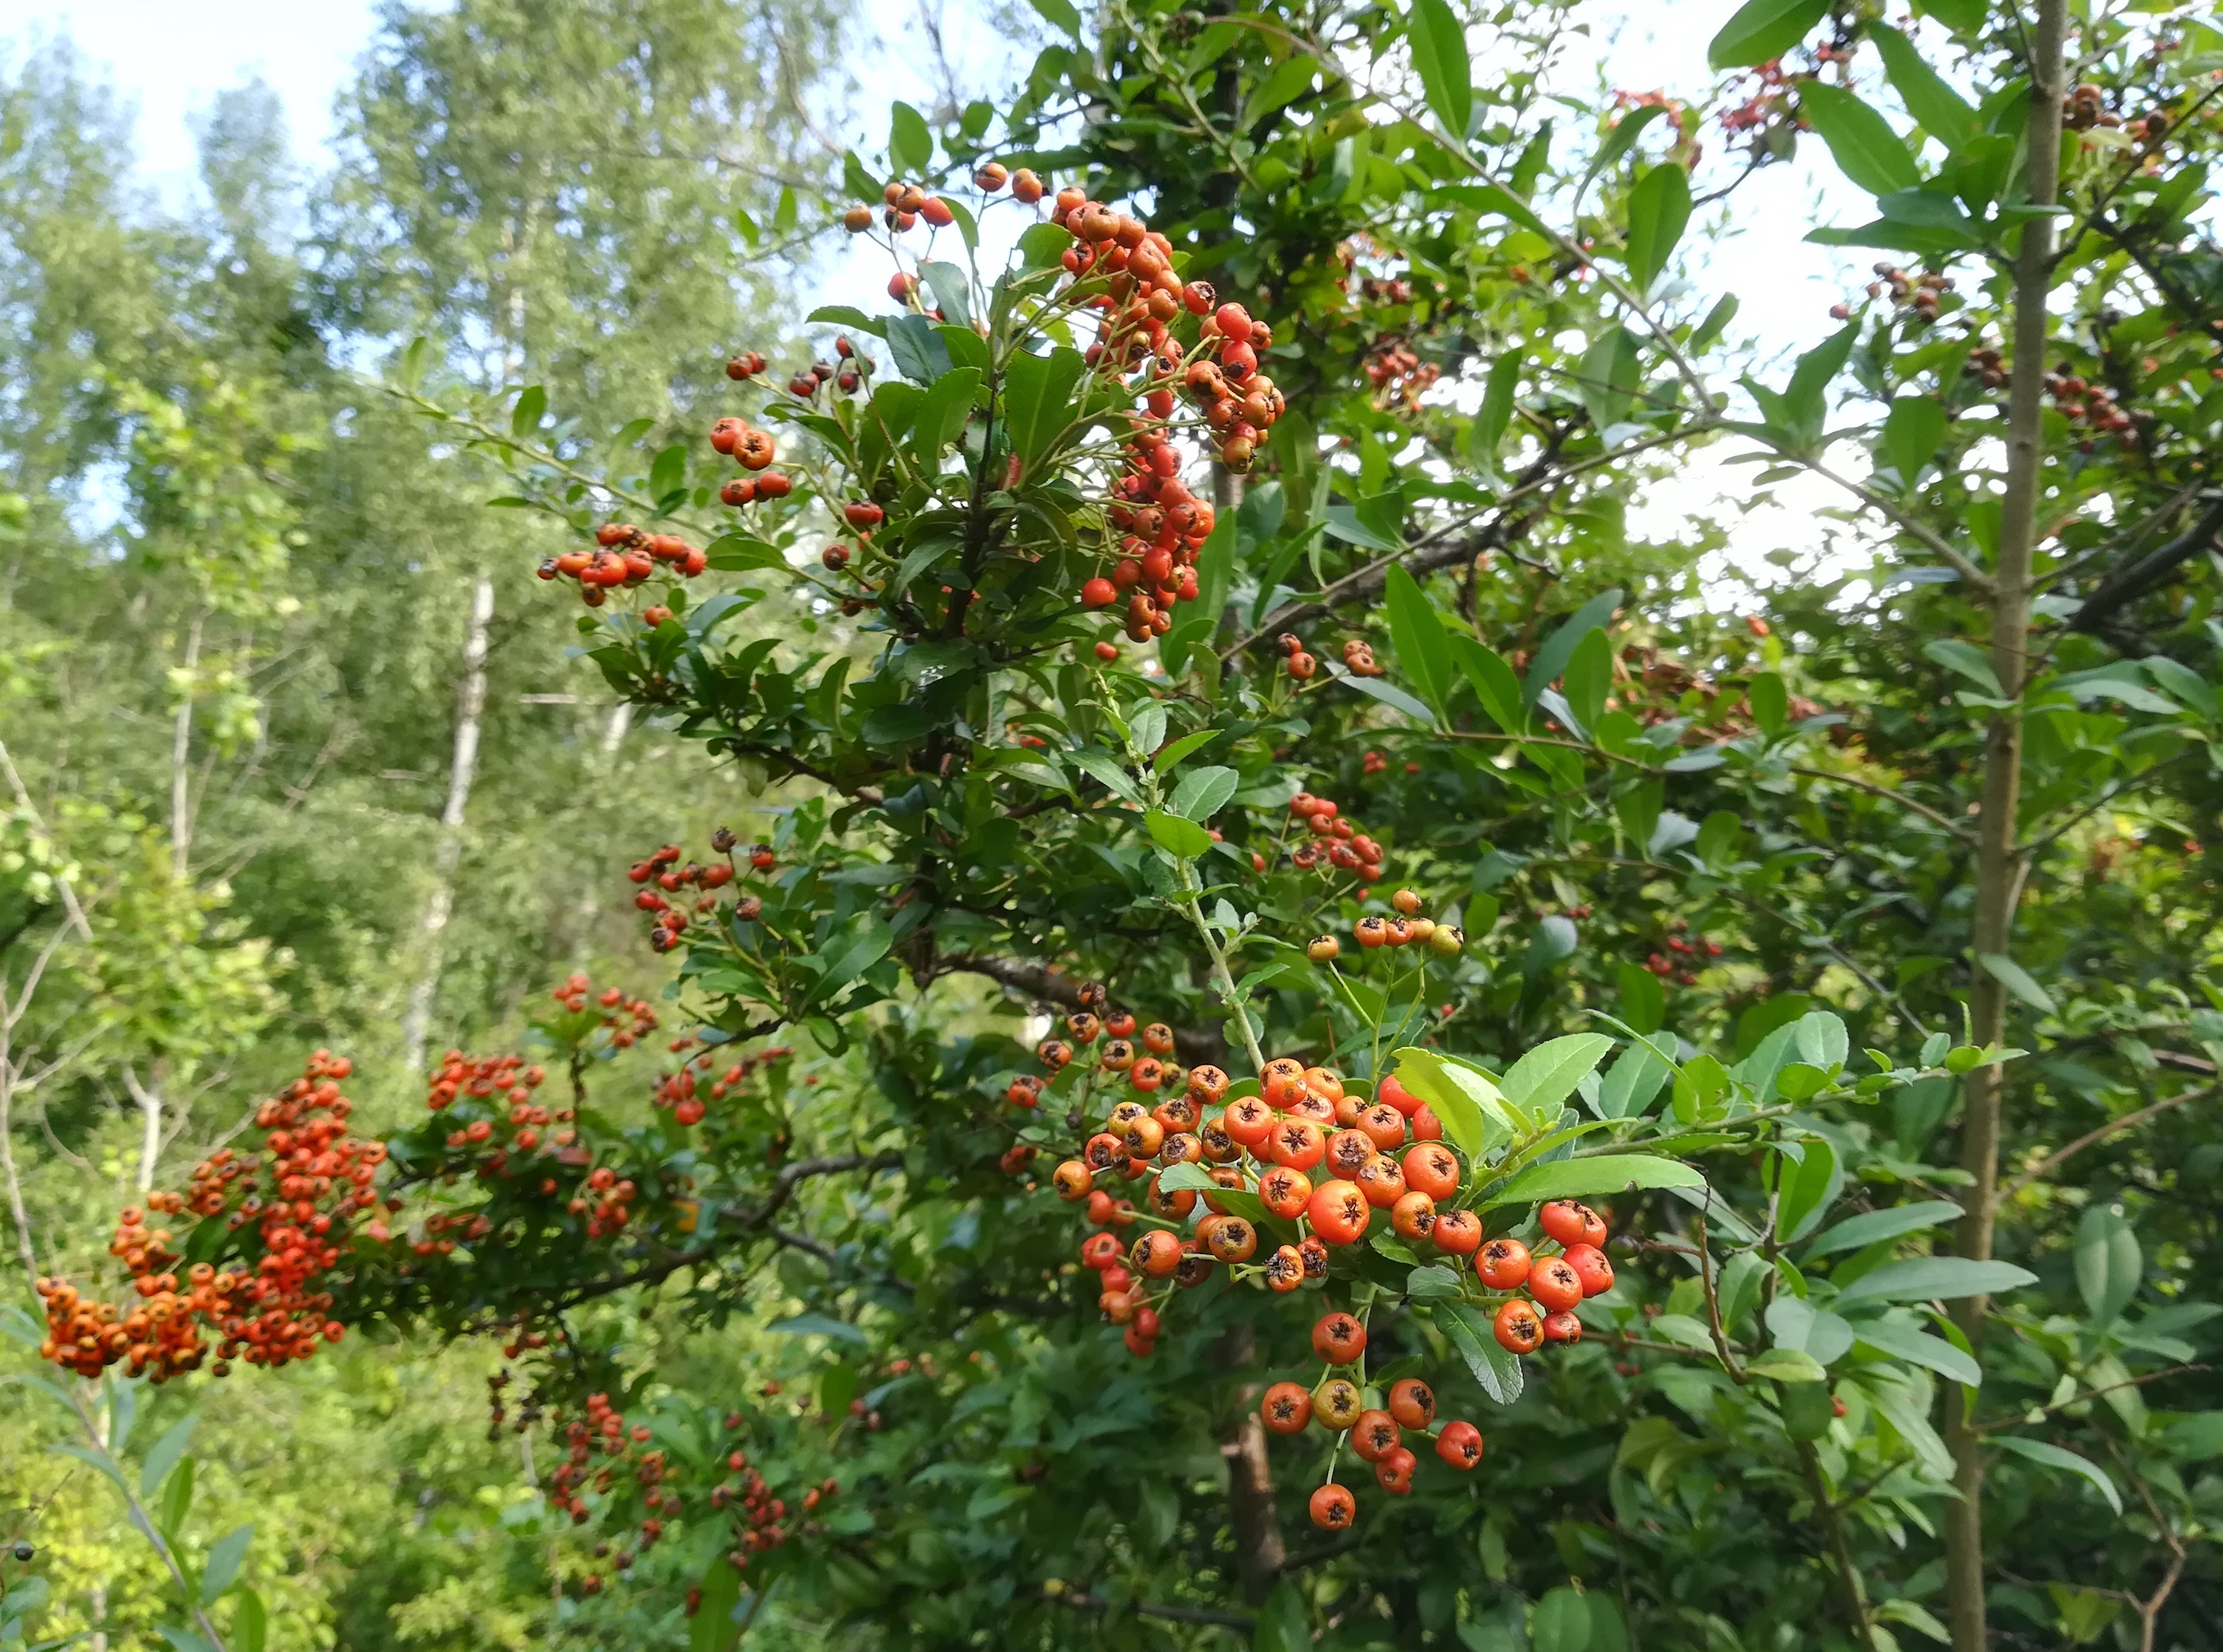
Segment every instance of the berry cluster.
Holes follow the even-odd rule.
[[[551,998],[574,1014],[588,1012],[590,996],[600,1014],[599,1020],[614,1048],[625,1049],[656,1031],[659,1024],[655,1010],[646,1000],[627,996],[617,988],[608,988],[595,995],[589,976],[576,972],[551,991]]]
[[[566,577],[579,583],[583,600],[589,606],[601,606],[612,588],[637,587],[652,577],[660,563],[683,577],[695,577],[708,567],[707,553],[677,535],[650,534],[631,524],[610,523],[597,529],[595,550],[570,552],[542,561],[537,574],[545,581]]]
[[[1685,939],[1681,932],[1688,927],[1685,920],[1675,919],[1670,924],[1671,933],[1664,939],[1664,951],[1652,952],[1642,966],[1648,971],[1664,979],[1672,977],[1685,986],[1696,982],[1695,967],[1702,961],[1720,958],[1723,950],[1720,944],[1704,936]]]
[[[1120,535],[1119,556],[1108,577],[1098,575],[1084,583],[1080,600],[1088,609],[1109,609],[1127,592],[1124,630],[1130,641],[1143,642],[1171,628],[1173,607],[1200,595],[1194,564],[1217,519],[1212,505],[1196,499],[1179,474],[1182,455],[1159,430],[1145,429],[1134,433],[1124,446],[1127,469],[1114,484],[1106,520]],[[1106,641],[1097,649],[1100,658],[1116,652]]]
[[[1269,1060],[1256,1080],[1237,1085],[1219,1067],[1202,1064],[1186,1072],[1168,1060],[1174,1037],[1162,1023],[1137,1029],[1132,1014],[1107,1008],[1101,987],[1083,988],[1084,1004],[1036,1052],[1051,1076],[1014,1078],[1008,1097],[1026,1108],[1093,1049],[1074,1105],[1085,1117],[1091,1095],[1112,1097],[1099,1128],[1050,1178],[1060,1198],[1085,1205],[1093,1232],[1080,1247],[1080,1263],[1098,1274],[1098,1307],[1138,1359],[1154,1353],[1174,1291],[1206,1283],[1219,1269],[1282,1294],[1328,1280],[1338,1250],[1363,1243],[1381,1217],[1399,1240],[1464,1270],[1470,1259],[1499,1344],[1519,1355],[1581,1337],[1576,1306],[1613,1285],[1603,1217],[1564,1200],[1543,1206],[1540,1222],[1554,1251],[1540,1255],[1509,1234],[1489,1238],[1481,1215],[1460,1203],[1468,1172],[1432,1110],[1392,1074],[1372,1090],[1290,1056]],[[1411,1455],[1400,1456],[1399,1427],[1426,1427],[1434,1404],[1424,1384],[1403,1391],[1413,1421],[1365,1418],[1359,1383],[1332,1376],[1310,1394],[1285,1383],[1267,1396],[1266,1422],[1278,1432],[1294,1433],[1313,1420],[1337,1432],[1370,1423],[1353,1442],[1393,1492],[1410,1488]],[[1364,1328],[1349,1315],[1330,1314],[1315,1331],[1315,1348],[1334,1366],[1355,1362],[1364,1346]],[[1464,1429],[1438,1445],[1447,1461],[1470,1467],[1481,1454],[1480,1436]],[[1314,1514],[1324,1524],[1349,1524],[1351,1508],[1332,1496]],[[1118,1183],[1142,1183],[1142,1209],[1111,1191]],[[1140,1224],[1146,1228],[1126,1247],[1114,1230]]]
[[[2124,445],[2134,445],[2137,439],[2134,418],[2116,404],[2106,386],[2091,383],[2064,365],[2044,377],[2044,387],[2056,411],[2083,437],[2115,436]]]
[[[707,1049],[683,1061],[678,1069],[660,1077],[652,1094],[652,1104],[659,1109],[671,1109],[677,1123],[690,1127],[701,1121],[706,1112],[706,1099],[720,1100],[743,1088],[759,1068],[792,1057],[792,1046],[777,1046],[737,1059],[714,1077],[710,1076],[717,1065],[717,1056]],[[683,1035],[671,1043],[671,1052],[684,1056],[697,1045],[693,1035]]]
[[[2129,135],[2143,143],[2156,143],[2166,135],[2170,124],[2168,115],[2157,110],[2125,122],[2123,116],[2106,107],[2106,91],[2094,83],[2083,82],[2076,85],[2063,100],[2063,123],[2071,129],[2081,131],[2094,129],[2125,129]]]
[[[736,1448],[727,1456],[727,1467],[740,1479],[713,1488],[709,1500],[714,1510],[738,1505],[734,1530],[735,1546],[727,1555],[728,1563],[737,1569],[746,1569],[753,1555],[784,1545],[791,1536],[787,1523],[792,1513],[810,1514],[840,1493],[840,1481],[831,1476],[803,1489],[793,1511],[785,1498],[776,1495],[745,1450]],[[729,1425],[738,1425],[741,1419],[737,1413],[728,1416]],[[861,1402],[853,1402],[853,1410],[862,1415]],[[816,1533],[806,1523],[806,1532]]]
[[[1334,801],[1307,792],[1299,794],[1288,807],[1292,824],[1301,826],[1307,837],[1290,851],[1291,863],[1300,870],[1319,870],[1325,876],[1338,870],[1350,873],[1362,887],[1370,885],[1386,871],[1386,855],[1381,845],[1362,831],[1353,820],[1343,815]]]
[[[714,422],[709,433],[710,444],[718,453],[734,458],[747,474],[727,481],[719,493],[722,503],[736,508],[759,501],[784,498],[792,492],[792,479],[784,472],[769,469],[776,456],[776,444],[771,433],[753,427],[737,417],[723,417]],[[728,364],[729,376],[734,365],[762,364],[762,356],[753,354]],[[817,380],[809,378],[810,389],[816,390]]]
[[[1407,1429],[1433,1442],[1437,1456],[1453,1469],[1469,1473],[1479,1464],[1485,1447],[1475,1424],[1460,1419],[1435,1427],[1436,1398],[1427,1384],[1416,1378],[1403,1379],[1390,1386],[1384,1408],[1365,1407],[1363,1357],[1368,1342],[1365,1323],[1348,1312],[1336,1311],[1322,1316],[1311,1330],[1311,1348],[1332,1370],[1311,1391],[1294,1381],[1272,1384],[1261,1399],[1260,1416],[1268,1431],[1285,1436],[1299,1434],[1313,1423],[1347,1438],[1355,1454],[1373,1467],[1377,1485],[1394,1496],[1410,1494],[1417,1457],[1403,1441]],[[1315,1524],[1326,1530],[1347,1530],[1356,1520],[1356,1502],[1349,1490],[1331,1479],[1311,1495],[1308,1513]],[[1334,1374],[1338,1367],[1356,1375]]]
[[[681,864],[682,851],[677,845],[666,845],[627,870],[628,881],[643,886],[634,898],[635,907],[652,916],[648,940],[654,952],[667,952],[682,943],[691,920],[707,917],[717,908],[713,891],[726,886],[741,874],[740,857],[745,857],[752,873],[770,873],[778,864],[771,846],[759,843],[741,850],[735,834],[721,827],[712,837],[714,849],[727,857],[721,863]],[[754,921],[761,911],[761,897],[746,895],[735,904],[733,915],[740,921]],[[685,906],[668,897],[690,889],[705,891]]]
[[[1424,361],[1402,340],[1380,340],[1363,359],[1363,370],[1375,390],[1375,405],[1384,410],[1413,405],[1440,378],[1441,367],[1437,362]],[[1390,285],[1405,288],[1409,297],[1409,284],[1400,282]]]
[[[206,1260],[192,1264],[181,1283],[168,1229],[147,1228],[147,1210],[124,1209],[110,1250],[130,1272],[140,1303],[123,1312],[56,1279],[37,1282],[49,1319],[42,1357],[89,1379],[119,1361],[158,1382],[199,1367],[206,1354],[202,1326],[213,1326],[219,1336],[212,1375],[225,1375],[234,1357],[274,1367],[312,1356],[321,1341],[339,1341],[344,1328],[330,1316],[333,1297],[312,1288],[338,1262],[349,1222],[378,1201],[369,1184],[387,1155],[385,1145],[353,1139],[345,1128],[353,1105],[337,1088],[352,1070],[348,1060],[318,1050],[299,1080],[257,1109],[255,1123],[266,1133],[262,1161],[221,1150],[194,1169],[190,1194],[155,1191],[147,1201],[152,1213],[217,1217],[235,1234],[252,1227],[262,1253],[251,1266],[220,1270]]]

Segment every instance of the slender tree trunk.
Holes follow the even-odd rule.
[[[188,879],[192,828],[189,761],[194,707],[193,674],[197,669],[202,647],[204,616],[197,611],[190,625],[182,669],[184,680],[174,719],[171,757],[171,841],[173,876],[181,882]]]
[[[1246,1596],[1256,1603],[1269,1594],[1288,1556],[1280,1524],[1264,1427],[1256,1407],[1261,1385],[1245,1383],[1237,1389],[1238,1412],[1220,1448],[1229,1470],[1231,1523],[1235,1536],[1238,1572]],[[1256,1350],[1254,1329],[1247,1323],[1231,1327],[1220,1339],[1218,1354],[1223,1369],[1244,1370],[1255,1365]]]
[[[2025,222],[2016,264],[2007,476],[1992,606],[1992,663],[2006,698],[2018,699],[2027,675],[2031,587],[2043,461],[2041,413],[2048,343],[2048,297],[2053,273],[2054,236],[2050,218]],[[1986,738],[1973,933],[1971,1015],[1974,1040],[1982,1046],[2004,1042],[2007,1007],[2004,986],[1981,964],[1983,955],[2008,956],[2025,867],[2017,833],[2024,725],[2018,710],[1996,714]],[[1947,1387],[1944,1428],[1960,1497],[1946,1505],[1949,1608],[1955,1652],[1984,1652],[1987,1643],[1983,1548],[1981,1441],[1960,1385]],[[1962,1158],[1971,1181],[1955,1244],[1960,1255],[1981,1259],[1993,1255],[2004,1075],[1997,1065],[1978,1068],[1966,1078]],[[2067,0],[2040,0],[2032,50],[2027,160],[2028,200],[2050,205],[2057,198]],[[1975,1296],[1962,1303],[1955,1316],[1973,1344],[1981,1340],[1987,1300]]]
[[[424,1065],[431,1014],[444,958],[444,933],[452,914],[455,880],[463,850],[463,832],[476,764],[487,690],[486,660],[494,597],[492,581],[482,577],[475,583],[463,657],[450,783],[433,859],[433,884],[422,920],[420,971],[411,989],[404,1022],[405,1065],[413,1072]]]
[[[154,1087],[142,1083],[133,1065],[127,1064],[123,1070],[126,1084],[142,1114],[142,1141],[136,1185],[142,1200],[153,1189],[155,1161],[160,1153],[164,1104],[160,1088],[161,1076],[158,1064]]]

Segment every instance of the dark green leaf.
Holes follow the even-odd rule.
[[[1347,675],[1338,679],[1347,687],[1400,711],[1423,725],[1432,725],[1436,720],[1430,707],[1403,690],[1382,680]]]
[[[1458,14],[1446,0],[1412,0],[1407,33],[1414,65],[1420,77],[1429,106],[1452,139],[1463,146],[1471,121],[1473,99],[1470,69],[1464,28]]]
[[[2112,1203],[2096,1203],[2087,1209],[2078,1223],[2075,1253],[2075,1271],[2079,1291],[2088,1308],[2093,1329],[2102,1329],[2113,1324],[2136,1294],[2143,1278],[2143,1252],[2131,1225]]]
[[[1889,81],[1916,122],[1951,152],[1981,130],[1976,111],[1935,70],[1905,35],[1880,21],[1869,22],[1866,35],[1877,45]]]
[[[1709,65],[1716,70],[1754,66],[1781,56],[1798,43],[1828,10],[1828,0],[1748,0],[1710,41],[1708,49]]]
[[[1207,820],[1233,796],[1240,780],[1236,769],[1223,766],[1207,766],[1186,771],[1175,788],[1169,805],[1174,813],[1197,823]]]
[[[925,118],[913,107],[899,100],[891,104],[888,151],[891,163],[899,173],[916,179],[927,173],[933,164],[934,140]]]
[[[1800,83],[1800,111],[1828,146],[1841,171],[1856,185],[1880,198],[1917,187],[1921,180],[1919,171],[1904,143],[1883,116],[1854,93],[1817,79]]]
[[[198,1420],[196,1415],[188,1414],[168,1429],[148,1453],[143,1461],[140,1479],[140,1492],[143,1497],[152,1497],[179,1464],[187,1450]]]
[[[1857,1214],[1820,1231],[1805,1247],[1802,1258],[1806,1264],[1825,1255],[1853,1250],[1929,1228],[1956,1219],[1962,1214],[1961,1207],[1949,1201],[1933,1200]]]
[[[1930,1256],[1890,1263],[1861,1276],[1840,1293],[1836,1304],[1841,1307],[1864,1302],[1916,1302],[1992,1294],[2032,1284],[2037,1276],[2012,1264],[1949,1256]]]
[[[212,1546],[202,1575],[200,1598],[204,1605],[213,1603],[230,1588],[243,1561],[255,1530],[252,1522],[236,1528]]]
[[[1882,430],[1880,455],[1898,475],[1901,492],[1912,490],[1923,471],[1939,449],[1949,425],[1949,417],[1943,405],[1925,394],[1906,394],[1895,399]]]
[[[1000,416],[1007,429],[1011,447],[1026,466],[1047,453],[1074,420],[1073,393],[1086,368],[1080,352],[1061,345],[1044,356],[1022,352],[1014,355],[1007,364],[1002,393]]]
[[[1462,1303],[1441,1302],[1432,1303],[1433,1319],[1458,1353],[1485,1393],[1500,1405],[1510,1405],[1519,1399],[1524,1385],[1521,1359],[1496,1343],[1490,1322],[1479,1310]]]
[[[1668,161],[1649,170],[1630,194],[1628,209],[1627,257],[1635,288],[1640,293],[1647,290],[1666,267],[1687,224],[1692,209],[1688,175],[1682,166]]]
[[[2012,959],[2001,954],[1983,953],[1978,955],[1978,961],[1986,971],[2026,1006],[2042,1014],[2053,1014],[2056,1008],[2052,998],[2028,971]]]
[[[1206,828],[1180,816],[1153,810],[1145,816],[1145,825],[1152,839],[1167,851],[1182,859],[1193,859],[1207,852],[1212,845],[1212,840]]]
[[[2123,1507],[2120,1496],[2111,1478],[2089,1460],[2054,1444],[2006,1434],[1994,1437],[1994,1443],[2005,1450],[2034,1462],[2081,1476],[2099,1491],[2113,1512],[2120,1516]]]
[[[1966,1386],[1980,1385],[1982,1375],[1980,1365],[1967,1354],[1943,1338],[1927,1335],[1910,1326],[1882,1321],[1864,1321],[1853,1325],[1854,1335],[1861,1345],[1935,1372]]]
[[[1542,691],[1559,677],[1578,645],[1593,627],[1606,626],[1624,600],[1624,592],[1614,587],[1590,600],[1551,633],[1538,650],[1522,688],[1526,703],[1533,705]]]
[[[1488,1201],[1488,1208],[1537,1203],[1556,1199],[1603,1198],[1633,1188],[1653,1189],[1703,1186],[1705,1179],[1697,1169],[1675,1159],[1647,1155],[1616,1154],[1540,1164],[1522,1171]]]
[[[1598,726],[1613,679],[1613,652],[1603,629],[1593,627],[1580,638],[1565,669],[1563,685],[1566,703],[1585,731],[1595,731]]]
[[[904,376],[921,385],[929,385],[951,368],[948,347],[930,320],[919,314],[905,314],[888,323],[886,338],[895,365]]]
[[[1449,642],[1436,611],[1413,576],[1403,567],[1393,565],[1387,570],[1384,597],[1392,639],[1399,660],[1426,700],[1440,713],[1449,692],[1452,672]]]
[[[521,439],[537,429],[546,410],[547,398],[545,387],[537,385],[528,387],[520,393],[512,414],[511,425],[513,436]]]
[[[1528,715],[1520,682],[1502,656],[1464,631],[1449,633],[1453,659],[1475,691],[1484,711],[1508,734],[1527,732]]]

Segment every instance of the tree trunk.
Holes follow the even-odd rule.
[[[197,612],[191,624],[181,671],[184,680],[173,722],[171,761],[171,844],[173,876],[181,883],[190,876],[189,857],[192,834],[189,760],[194,706],[193,675],[198,666],[203,638],[203,616]]]
[[[2027,675],[2031,585],[2044,455],[2041,419],[2048,340],[2047,298],[2053,274],[2054,236],[2050,218],[2025,222],[2016,263],[2006,493],[2004,497],[1992,606],[1992,663],[2006,699],[2018,699]],[[2025,867],[2017,833],[2024,725],[2017,709],[1995,715],[1986,739],[1971,958],[1973,1035],[1980,1046],[2004,1042],[2006,1014],[2006,989],[1981,962],[1986,955],[2008,956]],[[1944,1421],[1959,1498],[1946,1506],[1949,1608],[1955,1652],[1984,1652],[1987,1643],[1983,1553],[1981,1442],[1959,1385],[1947,1387]],[[1971,1181],[1955,1245],[1959,1254],[1981,1260],[1993,1254],[2004,1074],[1996,1065],[1976,1069],[1966,1079],[1962,1159]],[[2040,0],[2032,52],[2027,161],[2028,198],[2032,204],[2050,204],[2057,198],[2067,0]],[[1974,1345],[1981,1336],[1987,1301],[1974,1296],[1960,1303],[1955,1316]]]
[[[483,576],[475,583],[463,657],[450,783],[433,860],[433,883],[421,924],[422,955],[419,976],[412,987],[404,1022],[405,1066],[413,1072],[424,1065],[430,1018],[444,958],[444,931],[452,914],[455,880],[463,850],[463,830],[475,769],[487,689],[488,638],[494,607],[494,587]]]
[[[1288,1555],[1280,1524],[1264,1428],[1256,1405],[1262,1385],[1244,1383],[1236,1391],[1239,1411],[1219,1448],[1229,1468],[1231,1516],[1236,1542],[1238,1573],[1246,1595],[1253,1603],[1263,1601],[1273,1588]],[[1222,1335],[1217,1349],[1222,1368],[1242,1371],[1256,1364],[1256,1341],[1252,1326],[1238,1323]]]

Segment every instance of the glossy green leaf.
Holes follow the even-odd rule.
[[[1552,1200],[1606,1198],[1632,1189],[1646,1190],[1703,1186],[1705,1178],[1695,1167],[1674,1159],[1652,1155],[1612,1154],[1534,1165],[1517,1175],[1487,1202],[1487,1208],[1539,1203]]]
[[[1191,821],[1206,821],[1232,797],[1240,782],[1236,769],[1223,766],[1206,766],[1186,771],[1175,788],[1169,805],[1174,813]]]
[[[1527,704],[1533,705],[1544,689],[1560,677],[1578,645],[1592,628],[1607,626],[1624,600],[1624,593],[1616,587],[1588,600],[1547,637],[1533,660],[1521,691]]]
[[[2037,1276],[2024,1268],[2002,1261],[1934,1255],[1889,1263],[1861,1276],[1839,1293],[1836,1302],[1840,1308],[1867,1302],[1915,1302],[1993,1294],[2035,1283]]]
[[[520,393],[512,413],[511,426],[513,436],[521,439],[536,430],[545,411],[548,399],[545,387],[537,385],[527,387]]]
[[[1452,140],[1464,145],[1472,116],[1473,98],[1470,66],[1460,16],[1446,0],[1411,0],[1407,35],[1414,65],[1420,77],[1429,107]]]
[[[1501,656],[1465,632],[1448,633],[1452,659],[1473,688],[1484,711],[1505,732],[1516,734],[1527,732],[1528,717],[1520,681]]]
[[[1880,113],[1853,93],[1820,79],[1800,83],[1800,111],[1827,145],[1840,170],[1852,183],[1878,197],[1917,187],[1921,180],[1920,172],[1903,141]]]
[[[1593,627],[1578,640],[1563,675],[1563,688],[1565,700],[1584,730],[1594,731],[1598,727],[1613,682],[1614,661],[1612,650],[1603,629]]]
[[[1430,1304],[1433,1321],[1464,1360],[1485,1394],[1500,1405],[1510,1405],[1519,1399],[1525,1384],[1521,1359],[1496,1343],[1489,1317],[1477,1308],[1463,1303],[1441,1301]]]
[[[2063,1471],[2084,1479],[2098,1491],[2114,1513],[2121,1515],[2123,1506],[2120,1496],[2111,1478],[2090,1460],[2054,1444],[2012,1435],[1999,1435],[1992,1442],[2001,1449],[2043,1466]]]
[[[1086,368],[1080,352],[1061,345],[1043,356],[1019,351],[1008,360],[999,411],[1013,449],[1026,465],[1048,453],[1073,421],[1072,397]]]
[[[1803,40],[1807,33],[1828,13],[1828,0],[1748,0],[1712,38],[1708,47],[1708,65],[1716,70],[1754,66],[1779,57]]]
[[[914,179],[924,175],[932,166],[935,146],[932,134],[924,117],[909,104],[896,100],[891,106],[891,129],[888,145],[889,160],[899,173]]]
[[[1212,839],[1206,828],[1178,815],[1153,810],[1146,815],[1145,825],[1152,839],[1167,851],[1184,859],[1193,859],[1207,852],[1212,845]]]
[[[2113,1203],[2097,1203],[2088,1208],[2078,1222],[2074,1257],[2076,1282],[2089,1314],[2089,1323],[2096,1331],[2113,1324],[2135,1296],[2143,1278],[2143,1252],[2132,1226]]]
[[[1666,267],[1687,225],[1692,207],[1688,173],[1681,165],[1667,161],[1647,171],[1631,192],[1628,206],[1627,254],[1634,284],[1639,292],[1647,291]]]
[[[1981,1366],[1968,1354],[1941,1337],[1928,1335],[1911,1327],[1883,1321],[1860,1321],[1852,1327],[1859,1345],[1926,1368],[1966,1386],[1980,1385],[1982,1375]]]
[[[1827,1373],[1823,1366],[1811,1354],[1798,1349],[1779,1347],[1763,1352],[1744,1364],[1748,1375],[1788,1383],[1818,1383],[1827,1381]]]
[[[1936,71],[1905,34],[1878,20],[1868,23],[1865,36],[1877,47],[1889,81],[1918,125],[1950,151],[1977,135],[1981,129],[1976,110]]]
[[[1398,1080],[1430,1107],[1443,1125],[1445,1137],[1473,1163],[1520,1132],[1523,1122],[1508,1109],[1497,1085],[1470,1066],[1426,1050],[1406,1046],[1393,1052],[1391,1059]]]
[[[2018,963],[2001,954],[1984,953],[1977,956],[1982,968],[2018,1000],[2030,1008],[2042,1014],[2054,1014],[2056,1007],[2050,995]]]
[[[1807,1263],[1832,1253],[1864,1248],[1869,1245],[1923,1231],[1957,1219],[1962,1213],[1961,1206],[1949,1201],[1933,1200],[1861,1213],[1824,1228],[1805,1244],[1801,1255]]]
[[[1505,1073],[1501,1087],[1506,1100],[1515,1108],[1539,1120],[1548,1120],[1611,1050],[1615,1040],[1603,1033],[1577,1033],[1552,1040],[1527,1052]]]
[[[1386,572],[1383,598],[1396,656],[1424,700],[1440,713],[1448,695],[1452,671],[1448,638],[1433,606],[1412,575],[1402,566],[1392,565]]]

